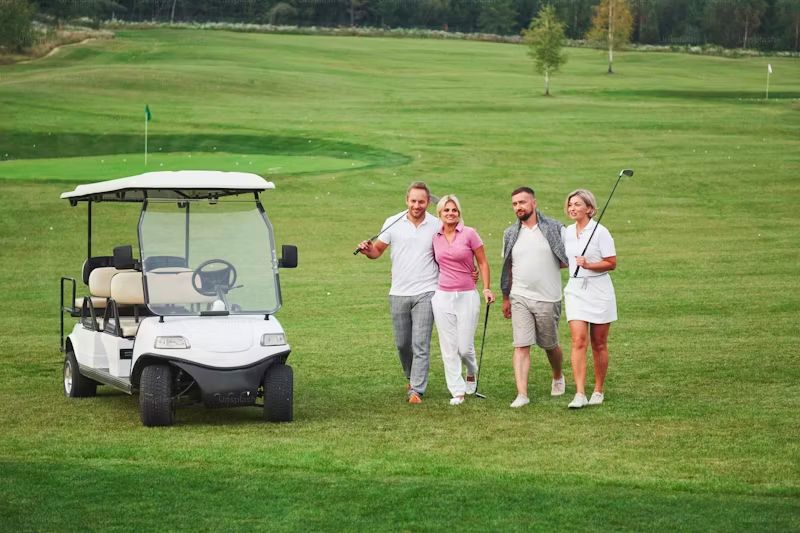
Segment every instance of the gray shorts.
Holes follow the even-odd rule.
[[[561,302],[543,302],[516,295],[510,297],[512,319],[513,341],[515,347],[524,347],[536,345],[545,350],[555,349],[559,344],[558,335],[558,325],[562,308]]]

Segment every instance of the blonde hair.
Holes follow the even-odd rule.
[[[568,212],[569,201],[576,196],[582,200],[589,209],[587,209],[587,214],[591,219],[597,212],[597,203],[593,194],[589,191],[585,189],[577,189],[568,195],[565,202],[565,212]]]
[[[456,206],[459,213],[459,221],[463,223],[463,216],[461,206],[459,201],[455,195],[450,194],[442,197],[439,201],[437,205],[437,216],[441,219],[441,214],[445,207],[448,202],[453,202]]]

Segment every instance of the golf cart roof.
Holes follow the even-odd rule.
[[[62,193],[61,198],[70,200],[71,205],[76,205],[80,201],[93,201],[142,202],[148,198],[179,199],[206,199],[274,189],[274,184],[255,174],[236,172],[186,170],[184,171],[169,171],[151,172],[135,176],[77,186],[74,191]]]

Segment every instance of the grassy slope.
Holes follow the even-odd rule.
[[[800,528],[798,431],[793,403],[800,371],[793,341],[797,339],[796,247],[800,122],[797,61],[774,60],[770,102],[762,102],[764,59],[734,60],[666,54],[620,54],[615,76],[607,76],[602,53],[570,49],[570,62],[546,100],[521,47],[483,43],[253,35],[213,32],[124,32],[114,42],[92,43],[36,63],[4,69],[0,78],[0,152],[25,157],[129,153],[141,129],[141,105],[151,104],[151,134],[180,137],[179,151],[208,151],[208,138],[248,139],[298,154],[308,138],[322,141],[331,153],[342,142],[374,165],[368,170],[274,177],[278,188],[267,202],[279,243],[298,244],[302,268],[283,274],[285,307],[279,315],[292,343],[296,379],[295,424],[264,426],[256,410],[185,412],[178,427],[159,432],[139,427],[136,399],[107,390],[98,399],[68,403],[61,398],[56,306],[57,276],[76,274],[85,255],[84,213],[57,200],[64,185],[0,181],[6,205],[0,215],[0,247],[9,273],[0,284],[7,303],[0,311],[1,369],[0,516],[15,529],[42,530],[222,529],[449,530],[459,516],[473,529],[747,530]],[[402,209],[402,191],[411,180],[425,179],[437,193],[458,193],[467,219],[483,236],[498,286],[501,230],[512,220],[508,192],[523,183],[535,187],[543,212],[564,219],[561,202],[568,191],[585,185],[604,201],[620,168],[634,167],[637,177],[621,185],[604,220],[616,239],[620,266],[613,275],[621,316],[610,337],[611,361],[605,407],[574,413],[564,409],[569,398],[551,399],[545,358],[537,351],[532,371],[533,405],[519,412],[506,408],[514,396],[510,357],[510,326],[492,309],[481,386],[490,399],[450,409],[435,348],[429,393],[417,409],[404,404],[402,377],[393,351],[386,300],[389,264],[351,257],[356,242],[374,232],[386,216]],[[96,250],[131,241],[136,210],[100,206],[94,214],[121,222],[97,239]],[[38,138],[41,156],[19,141]],[[562,342],[569,346],[567,326],[562,323]]]

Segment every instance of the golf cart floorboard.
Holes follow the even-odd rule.
[[[81,374],[102,384],[111,386],[129,394],[132,394],[132,387],[130,381],[125,378],[121,378],[110,374],[107,369],[96,369],[83,365],[79,365],[79,369]]]

